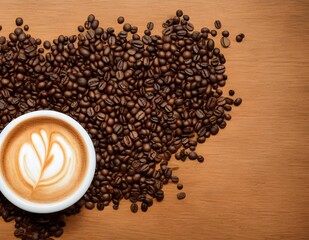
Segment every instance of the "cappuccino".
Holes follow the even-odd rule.
[[[9,130],[1,140],[0,153],[0,177],[15,195],[29,202],[43,204],[54,203],[63,201],[75,193],[82,185],[89,172],[89,151],[83,135],[73,126],[63,119],[52,116],[44,115],[32,117],[18,122],[14,127]]]

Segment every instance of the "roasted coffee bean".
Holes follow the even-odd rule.
[[[221,27],[221,21],[220,20],[216,20],[214,23],[214,25],[216,29],[220,29]]]
[[[242,103],[242,99],[240,98],[236,98],[234,102],[235,107],[236,106],[238,106]]]
[[[234,96],[235,92],[235,91],[231,89],[230,91],[229,89],[229,94],[230,96]]]
[[[117,20],[118,24],[120,24],[124,23],[124,17],[120,16],[119,16]]]
[[[19,18],[16,18],[15,22],[17,26],[21,26],[23,23],[23,19],[21,17],[17,17]]]
[[[182,17],[183,15],[183,11],[180,9],[176,11],[176,16],[178,17]]]
[[[138,210],[138,205],[136,203],[132,203],[130,208],[133,213],[136,213]]]
[[[213,37],[217,36],[217,31],[215,30],[211,30],[210,33]]]
[[[171,180],[172,180],[173,183],[178,183],[179,182],[179,178],[176,176],[172,176]]]
[[[148,206],[147,203],[143,202],[141,205],[141,209],[144,213],[145,212],[148,210]]]
[[[104,203],[103,202],[99,202],[98,204],[97,202],[97,209],[100,211],[104,210]]]
[[[184,189],[183,188],[183,184],[178,183],[177,185],[177,189],[180,190]]]
[[[227,48],[229,47],[231,43],[229,39],[226,37],[222,37],[220,41],[220,42],[222,46],[222,47]]]
[[[94,203],[92,202],[86,202],[85,205],[86,208],[89,209],[93,209],[94,207]]]
[[[54,236],[58,238],[59,237],[63,235],[63,229],[58,229],[54,234]]]
[[[154,23],[152,22],[148,22],[147,25],[147,29],[151,31],[151,29],[152,31],[154,27]]]
[[[132,27],[131,26],[129,23],[125,23],[123,26],[123,30],[127,32],[130,32]]]
[[[222,31],[222,36],[224,37],[228,37],[229,36],[229,32],[225,30],[226,31]]]
[[[81,25],[78,26],[78,31],[80,32],[84,32],[85,28],[84,30],[84,27]]]
[[[197,159],[198,154],[197,156],[196,152],[190,152],[188,156],[190,160],[194,160]]]
[[[177,198],[180,200],[184,199],[186,196],[185,192],[181,192],[177,194]]]
[[[236,37],[236,41],[239,42],[241,42],[245,36],[244,34],[238,34]]]
[[[204,157],[201,155],[200,154],[197,158],[198,162],[204,162]]]
[[[51,45],[49,41],[44,41],[43,45],[45,49],[50,49]]]

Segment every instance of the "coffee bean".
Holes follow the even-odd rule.
[[[183,188],[183,184],[178,183],[177,185],[177,189],[180,190],[184,189]]]
[[[151,29],[152,31],[154,27],[154,23],[152,22],[148,22],[147,25],[147,29],[151,31]]]
[[[136,119],[139,121],[145,118],[145,112],[141,110],[136,114]]]
[[[215,44],[213,40],[211,39],[210,38],[207,42],[207,48],[210,52],[211,51],[214,49]]]
[[[235,107],[236,106],[238,106],[242,103],[242,99],[240,98],[236,98],[234,102]]]
[[[63,235],[63,229],[58,229],[54,234],[54,236],[58,238],[59,237]]]
[[[117,20],[118,24],[122,24],[124,21],[124,17],[120,16],[119,16]]]
[[[224,37],[228,37],[229,36],[229,32],[225,30],[226,31],[222,31],[222,36]]]
[[[231,89],[230,91],[229,89],[229,94],[230,96],[234,96],[235,92],[235,91]]]
[[[179,178],[176,176],[172,176],[171,180],[172,180],[173,183],[178,183],[179,182]]]
[[[245,35],[241,34],[243,35],[239,34],[236,36],[236,41],[239,42],[241,42],[243,40],[244,36]]]
[[[78,26],[78,31],[80,32],[84,32],[85,28],[84,30],[84,27],[81,25]]]
[[[190,160],[194,160],[197,159],[197,156],[196,152],[190,152],[188,156]]]
[[[97,202],[97,209],[100,211],[104,210],[104,203],[103,202],[99,202],[98,204]]]
[[[220,20],[216,20],[214,23],[214,25],[216,29],[220,29],[221,27],[221,21]]]
[[[99,85],[99,79],[97,78],[92,78],[88,80],[88,86],[91,88],[89,89],[94,89],[95,87]]]
[[[138,210],[138,205],[136,203],[132,203],[130,208],[133,213],[136,213]]]
[[[179,17],[183,16],[183,11],[180,9],[176,11],[176,16]]]
[[[51,45],[49,41],[44,41],[43,45],[45,49],[50,49]]]
[[[86,208],[91,210],[92,209],[94,208],[94,203],[92,202],[86,202],[85,205]]]
[[[204,157],[201,155],[200,154],[197,158],[198,162],[204,162]]]
[[[17,26],[21,26],[23,23],[23,19],[21,17],[17,17],[19,18],[16,18],[15,22]]]
[[[181,192],[177,194],[177,198],[180,200],[184,199],[186,196],[185,192]]]
[[[231,43],[229,39],[225,37],[222,37],[220,41],[221,45],[225,48],[228,48],[229,47]]]
[[[123,30],[127,32],[130,32],[132,27],[129,23],[125,23],[123,26]]]
[[[145,212],[148,210],[148,206],[147,203],[143,202],[141,205],[141,209],[144,213]]]
[[[217,31],[215,30],[211,30],[210,33],[213,37],[217,36]]]
[[[86,58],[88,58],[90,55],[89,49],[88,51],[86,48],[82,47],[78,49],[80,50],[79,51],[82,56]]]

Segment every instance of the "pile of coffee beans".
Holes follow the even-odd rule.
[[[162,23],[162,35],[153,35],[154,24],[149,21],[143,34],[138,34],[138,28],[126,22],[124,17],[120,16],[117,20],[118,24],[122,24],[123,29],[118,33],[111,27],[103,29],[94,15],[89,15],[83,26],[77,26],[78,34],[67,36],[62,35],[50,42],[33,37],[27,32],[29,28],[20,17],[16,19],[17,28],[8,37],[0,36],[0,132],[12,120],[25,113],[42,109],[54,110],[67,114],[76,120],[86,129],[93,141],[96,151],[97,164],[95,176],[90,187],[82,199],[68,209],[57,213],[40,215],[26,212],[14,206],[0,193],[0,216],[7,222],[15,220],[15,236],[22,239],[50,239],[61,236],[65,225],[64,217],[78,213],[83,206],[89,209],[97,208],[100,212],[111,203],[118,210],[121,200],[126,199],[131,201],[131,210],[134,214],[140,210],[146,212],[153,203],[164,199],[163,185],[169,182],[177,184],[177,189],[182,190],[183,186],[168,164],[174,153],[176,160],[184,161],[188,159],[203,162],[205,158],[194,151],[198,143],[204,143],[206,139],[224,129],[231,118],[230,112],[233,105],[237,106],[241,104],[241,98],[232,99],[223,95],[222,89],[229,77],[225,74],[225,56],[215,44],[214,38],[218,31],[204,27],[199,31],[195,31],[188,15],[184,15],[182,10],[178,10],[175,16]],[[229,32],[224,29],[220,42],[224,48],[230,47]],[[186,193],[179,192],[176,199],[185,199]],[[222,25],[218,19],[214,24],[216,29],[221,29]],[[228,94],[232,96],[236,93],[231,89]]]

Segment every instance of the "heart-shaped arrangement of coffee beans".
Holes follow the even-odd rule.
[[[112,203],[114,209],[118,209],[121,200],[125,199],[132,202],[131,211],[135,213],[140,209],[145,212],[156,201],[162,201],[164,197],[163,185],[169,182],[176,183],[179,190],[183,187],[168,164],[174,153],[176,160],[184,161],[188,159],[203,162],[205,158],[194,151],[198,143],[204,143],[211,135],[215,135],[226,126],[231,117],[232,105],[237,106],[241,104],[241,98],[234,99],[224,96],[222,90],[228,78],[224,71],[226,59],[213,40],[221,26],[221,21],[215,21],[215,31],[205,27],[198,31],[194,31],[194,26],[189,21],[189,16],[178,10],[176,15],[163,23],[162,35],[152,35],[154,24],[149,22],[143,34],[139,35],[137,27],[125,22],[123,17],[118,17],[118,23],[123,25],[123,30],[117,33],[110,27],[103,29],[94,15],[89,15],[83,26],[78,26],[78,34],[70,36],[61,35],[51,42],[37,39],[28,34],[29,27],[23,24],[23,18],[16,18],[17,27],[8,37],[0,36],[0,131],[12,120],[25,113],[42,109],[49,109],[64,113],[75,119],[86,129],[93,141],[96,151],[97,162],[96,173],[91,186],[82,199],[66,210],[52,214],[39,215],[26,212],[14,206],[0,194],[0,214],[6,222],[15,220],[15,236],[22,239],[51,239],[62,235],[65,224],[64,217],[78,213],[83,206],[90,210],[96,207],[100,211]],[[222,31],[220,38],[221,45],[226,49],[231,44],[228,31]],[[245,34],[237,34],[235,42],[241,42]],[[176,197],[183,200],[186,196],[185,192],[179,192]],[[230,90],[228,95],[233,96],[235,91]]]

